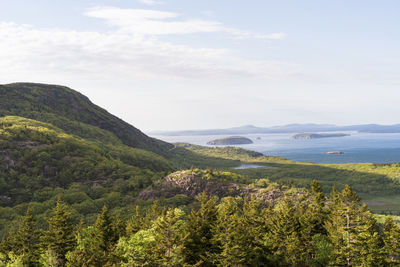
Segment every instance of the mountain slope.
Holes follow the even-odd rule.
[[[86,138],[95,138],[89,133],[82,128],[80,123],[91,125],[108,131],[112,133],[121,140],[124,144],[129,146],[149,150],[164,155],[173,147],[171,144],[149,137],[134,127],[92,103],[87,97],[69,88],[61,86],[31,83],[12,83],[14,84],[0,85],[0,116],[13,115],[38,120],[44,122],[50,123],[62,129],[68,133],[74,134]]]
[[[122,144],[118,145],[100,145],[96,142],[92,142],[69,134],[58,128],[48,124],[20,117],[10,116],[0,118],[0,205],[12,205],[32,200],[36,193],[46,187],[57,188],[67,188],[74,183],[85,184],[91,186],[95,185],[112,186],[117,180],[129,181],[131,191],[136,191],[151,184],[154,175],[159,171],[161,176],[167,171],[173,170],[169,162],[157,154],[145,150],[128,147]]]

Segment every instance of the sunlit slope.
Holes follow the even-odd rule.
[[[36,191],[48,186],[65,188],[74,183],[88,184],[111,185],[118,179],[131,180],[133,186],[134,179],[137,183],[137,190],[143,188],[151,183],[152,174],[158,172],[165,173],[173,169],[170,163],[160,156],[152,152],[126,146],[122,144],[101,144],[71,135],[52,125],[21,117],[9,116],[0,119],[0,202],[6,205],[30,201]],[[90,129],[97,132],[99,136],[108,134],[99,129]]]
[[[74,134],[86,138],[96,138],[92,133],[87,131],[81,127],[81,123],[97,127],[112,133],[128,146],[149,150],[160,154],[164,154],[173,147],[171,144],[149,137],[136,128],[94,104],[85,96],[76,91],[63,86],[31,83],[13,83],[15,84],[0,85],[0,116],[12,115],[24,117],[50,123],[62,129],[68,133]]]

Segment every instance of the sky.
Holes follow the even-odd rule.
[[[278,0],[60,0],[0,0],[0,84],[16,82],[36,82],[65,85],[85,94],[95,103],[144,131],[223,128],[245,125],[268,126],[292,123],[329,123],[341,125],[372,123],[389,124],[400,123],[400,43],[400,2],[396,0],[334,0]]]

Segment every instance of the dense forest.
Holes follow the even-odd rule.
[[[23,83],[0,86],[0,266],[396,266],[400,265],[400,232],[398,216],[386,216],[400,213],[400,164],[318,164],[292,161],[234,147],[205,147],[182,143],[171,144],[148,137],[137,129],[93,104],[84,96],[66,87],[49,85]],[[234,169],[246,163],[261,165],[255,169]]]
[[[92,226],[82,222],[76,226],[72,221],[70,208],[59,198],[51,214],[46,218],[47,224],[44,229],[38,229],[35,218],[29,208],[14,229],[4,237],[0,246],[1,256],[0,262],[5,266],[254,266],[398,266],[400,262],[400,228],[390,217],[382,224],[378,224],[365,205],[360,205],[360,198],[347,186],[339,193],[334,187],[328,199],[317,182],[312,181],[311,190],[303,193],[293,191],[280,198],[274,205],[269,205],[257,198],[230,197],[220,198],[202,193],[196,197],[196,204],[189,213],[179,208],[162,208],[155,203],[145,211],[137,205],[135,214],[128,220],[124,220],[119,216],[112,216],[105,205]]]

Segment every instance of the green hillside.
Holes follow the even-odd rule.
[[[17,116],[34,119],[40,121],[50,123],[62,129],[68,133],[74,134],[86,138],[96,138],[98,137],[86,129],[83,124],[94,126],[112,133],[128,146],[149,150],[161,154],[165,154],[168,150],[172,148],[172,145],[165,142],[148,137],[139,130],[94,104],[85,96],[69,88],[63,86],[31,83],[13,83],[15,84],[0,85],[0,116],[12,115]],[[104,139],[99,140],[104,141]]]
[[[16,83],[7,85],[0,85],[0,115],[9,115],[1,119],[2,131],[0,137],[2,149],[0,153],[3,168],[0,183],[0,202],[8,206],[32,200],[36,190],[46,187],[67,189],[72,183],[110,185],[117,180],[127,180],[136,175],[123,173],[146,171],[147,175],[141,176],[140,187],[132,189],[136,193],[152,183],[153,173],[165,173],[194,167],[204,169],[208,168],[233,171],[244,175],[252,179],[267,178],[275,182],[293,185],[306,188],[312,179],[319,180],[326,193],[334,185],[341,190],[348,183],[378,212],[390,211],[396,213],[400,211],[400,198],[396,197],[400,190],[400,169],[397,164],[346,164],[328,165],[294,162],[278,157],[267,157],[259,153],[231,147],[223,148],[211,148],[186,144],[169,144],[149,137],[130,125],[90,102],[88,98],[73,90],[62,86],[27,83]],[[235,170],[243,163],[259,164],[263,168]]]
[[[1,204],[6,205],[13,205],[32,200],[39,191],[47,187],[57,187],[66,188],[75,183],[90,185],[112,186],[118,180],[129,181],[131,191],[137,191],[152,183],[150,178],[158,172],[164,173],[173,169],[171,164],[160,156],[152,152],[125,146],[117,143],[113,145],[107,144],[103,145],[68,134],[56,127],[49,124],[19,117],[9,116],[0,118],[0,188]],[[98,129],[99,136],[104,133]]]
[[[149,137],[138,130],[90,102],[85,96],[65,87],[51,85],[20,83],[0,86],[0,237],[0,266],[163,266],[245,266],[342,266],[351,259],[352,266],[393,266],[399,264],[400,248],[395,240],[400,238],[400,229],[393,220],[381,215],[375,219],[351,188],[356,189],[374,212],[400,214],[400,164],[319,164],[296,162],[235,147],[205,147],[183,143],[169,144]],[[344,246],[343,237],[346,233],[355,242]],[[237,169],[243,164],[259,165],[252,169]],[[351,221],[347,223],[343,220],[345,212]]]
[[[239,161],[198,154],[183,147],[176,146],[148,137],[132,126],[126,123],[93,104],[84,96],[66,87],[50,85],[23,83],[0,85],[0,131],[0,233],[12,225],[15,220],[24,213],[27,207],[33,207],[32,212],[41,218],[47,214],[59,195],[73,207],[75,221],[82,219],[90,223],[105,204],[116,212],[121,212],[127,216],[133,214],[138,203],[147,206],[152,203],[137,197],[140,192],[173,171],[193,167],[222,169],[241,165]],[[179,202],[188,203],[187,200],[172,199],[163,201],[165,205]]]

